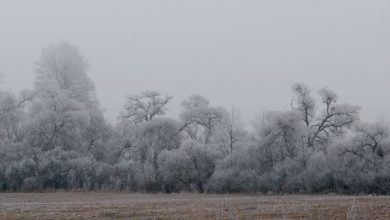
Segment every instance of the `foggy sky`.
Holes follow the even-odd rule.
[[[50,44],[65,40],[77,46],[88,59],[91,67],[88,74],[95,82],[100,102],[108,119],[114,123],[123,106],[126,94],[132,94],[147,90],[155,90],[175,96],[168,115],[175,116],[180,111],[179,103],[190,94],[201,94],[207,97],[213,105],[221,105],[229,108],[234,104],[247,119],[262,111],[288,109],[292,97],[291,86],[294,82],[304,82],[312,88],[328,87],[338,93],[341,101],[362,106],[362,119],[390,118],[390,0],[361,1],[355,0],[346,1],[278,0],[261,1],[203,0],[189,1],[179,0],[133,1],[125,0],[99,1],[95,0],[37,1],[0,0],[0,71],[3,75],[0,87],[14,91],[32,87],[34,63],[39,59],[42,48]]]

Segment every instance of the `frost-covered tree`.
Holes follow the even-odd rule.
[[[192,95],[182,102],[182,111],[177,118],[166,118],[167,106],[173,97],[150,91],[128,96],[119,123],[111,127],[105,120],[96,97],[93,82],[87,75],[88,65],[86,59],[75,46],[63,41],[43,49],[41,58],[36,62],[34,89],[16,94],[0,89],[0,191],[31,191],[53,189],[78,190],[125,190],[139,192],[175,192],[186,191],[209,192],[228,192],[327,193],[331,192],[388,194],[390,190],[390,129],[387,123],[364,123],[358,120],[359,108],[348,104],[339,103],[337,94],[326,88],[315,93],[302,83],[294,84],[293,89],[295,96],[289,111],[271,111],[263,114],[253,130],[247,129],[237,109],[228,110],[211,105],[204,96]]]
[[[201,96],[197,95],[192,95],[186,100],[181,103],[184,109],[180,115],[180,119],[183,124],[181,130],[186,132],[186,133],[191,139],[196,140],[202,143],[209,144],[210,140],[215,133],[218,125],[221,123],[224,116],[225,110],[221,107],[215,107],[209,106],[209,101],[205,98]]]
[[[161,177],[159,170],[158,156],[162,151],[175,149],[179,147],[181,142],[180,124],[176,120],[168,118],[162,117],[167,110],[166,106],[171,98],[168,96],[162,97],[160,93],[156,92],[145,92],[142,94],[128,97],[125,107],[125,112],[120,114],[122,119],[116,130],[116,135],[117,139],[113,144],[118,153],[120,160],[132,161],[139,165],[136,166],[142,167],[139,171],[145,178],[150,180],[144,184],[146,190],[151,191],[160,190],[160,183]]]
[[[389,126],[382,123],[369,124],[367,123],[357,123],[353,128],[346,137],[337,142],[338,147],[337,149],[341,154],[346,156],[350,158],[354,158],[359,160],[360,162],[364,162],[364,167],[361,167],[362,170],[371,169],[377,173],[382,167],[382,162],[387,159],[389,159],[390,153],[390,130]]]
[[[305,127],[299,116],[299,112],[295,111],[279,112],[276,111],[265,114],[260,125],[257,128],[257,136],[259,140],[260,150],[264,156],[264,162],[266,162],[263,166],[264,169],[270,169],[278,163],[282,162],[286,159],[296,159],[299,155],[302,159],[306,158],[307,150],[304,146],[305,144]]]
[[[87,118],[87,114],[82,103],[68,97],[66,92],[52,85],[48,85],[38,92],[32,101],[32,105],[30,113],[30,141],[31,146],[36,146],[44,150],[51,150],[60,145],[65,150],[81,148],[81,129],[85,128],[88,122]]]
[[[247,146],[234,154],[221,160],[218,160],[214,171],[207,184],[206,188],[208,192],[222,192],[226,193],[231,192],[257,192],[262,190],[257,186],[260,185],[259,181],[259,177],[264,173],[261,161],[262,154],[257,151],[257,149],[250,145]]]
[[[359,107],[347,104],[337,104],[338,98],[336,93],[326,88],[321,89],[319,92],[322,106],[317,106],[311,94],[311,90],[305,85],[301,83],[293,85],[292,89],[296,96],[295,105],[293,108],[300,113],[301,117],[307,128],[307,147],[311,148],[320,145],[325,145],[329,140],[329,138],[342,134],[343,129],[350,127],[358,117]],[[320,108],[321,107],[323,108],[318,114],[316,110]]]
[[[364,123],[360,123],[355,125],[352,131],[354,132],[355,136],[350,142],[352,148],[345,149],[345,153],[350,153],[360,157],[366,154],[373,154],[379,158],[383,158],[390,153],[390,139],[389,141],[390,134],[390,130],[389,126],[379,122],[372,124]]]
[[[142,163],[146,162],[148,158],[152,158],[150,162],[154,161],[155,165],[157,161],[157,154],[166,148],[171,149],[177,144],[179,132],[179,126],[176,120],[155,116],[163,116],[167,110],[166,104],[173,98],[169,96],[162,96],[160,92],[146,91],[139,95],[133,95],[129,96],[124,107],[124,112],[121,113],[121,121],[117,130],[117,135],[120,137],[119,146],[118,146],[121,151],[135,151],[139,161]]]
[[[221,146],[225,154],[228,154],[232,155],[234,150],[236,150],[237,145],[239,142],[244,140],[247,132],[245,130],[245,124],[239,111],[237,108],[232,107],[230,112],[226,112],[221,122],[218,127],[218,133],[220,138]]]
[[[95,87],[92,81],[87,75],[88,65],[85,58],[76,47],[66,42],[59,43],[50,45],[42,50],[41,58],[37,62],[35,71],[36,75],[34,91],[34,96],[30,113],[32,120],[30,126],[33,146],[37,145],[44,149],[52,149],[58,146],[68,149],[76,149],[79,151],[89,151],[98,145],[102,146],[102,139],[108,128],[106,125],[95,95]]]
[[[54,83],[59,89],[65,91],[69,94],[69,98],[71,98],[88,105],[92,105],[96,104],[95,87],[93,83],[86,73],[89,67],[86,59],[85,58],[76,47],[67,42],[62,42],[50,45],[42,50],[41,58],[37,61],[35,70],[37,78],[36,77],[35,85],[36,89],[47,87],[45,85]]]
[[[379,122],[373,124],[360,122],[355,124],[344,136],[334,141],[328,148],[328,152],[325,157],[328,162],[327,166],[331,168],[333,182],[337,183],[335,184],[336,191],[352,193],[387,193],[390,188],[388,171],[390,167],[390,138],[389,140],[390,131],[389,126]],[[312,161],[313,165],[319,161]]]
[[[179,131],[180,124],[176,120],[172,119],[156,119],[146,123],[140,128],[139,133],[139,141],[138,141],[140,148],[142,148],[144,152],[141,158],[141,161],[149,161],[157,170],[158,166],[157,161],[158,155],[161,151],[166,150],[170,150],[178,148],[180,146],[181,138]]]
[[[163,151],[159,156],[159,167],[165,186],[165,191],[169,192],[182,190],[189,191],[195,190],[202,193],[205,189],[205,186],[214,171],[219,154],[206,146],[193,141],[186,141],[179,149],[175,149],[170,151],[168,150]]]
[[[87,153],[92,153],[97,160],[101,160],[106,159],[108,152],[107,153],[108,148],[107,147],[112,138],[113,131],[112,127],[108,124],[106,122],[102,112],[100,109],[94,108],[96,109],[89,109],[87,113],[88,113],[87,118],[88,121],[85,128],[81,133],[84,153],[89,154]]]
[[[27,106],[32,98],[32,94],[24,90],[19,96],[15,96],[15,95],[9,92],[0,92],[0,136],[6,138],[10,141],[21,142],[25,134],[25,130],[26,110]]]
[[[153,91],[146,91],[139,95],[134,95],[128,96],[126,103],[124,107],[125,111],[121,115],[122,119],[130,120],[136,123],[140,123],[150,121],[157,116],[165,114],[167,110],[166,106],[173,97],[167,95],[162,97],[161,93]]]

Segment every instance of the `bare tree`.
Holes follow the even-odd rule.
[[[348,136],[348,146],[343,151],[343,153],[349,153],[361,158],[365,157],[368,153],[374,155],[378,158],[384,158],[384,156],[390,153],[390,143],[389,139],[390,135],[390,128],[382,123],[378,122],[374,124],[360,123],[355,125],[352,131],[354,136],[350,139]]]
[[[221,143],[225,149],[227,149],[228,154],[232,155],[234,150],[236,147],[237,142],[243,139],[245,134],[245,124],[240,113],[238,109],[237,109],[232,106],[231,111],[227,113],[220,124],[219,129],[219,130],[221,137]]]
[[[167,95],[162,97],[161,93],[152,91],[146,91],[139,95],[133,95],[129,96],[126,103],[124,107],[126,111],[121,114],[121,118],[125,120],[127,119],[132,121],[135,123],[147,122],[152,120],[156,116],[165,114],[167,110],[166,104],[173,98]]]
[[[315,102],[308,87],[301,83],[293,85],[293,91],[296,95],[297,98],[296,102],[296,106],[293,106],[296,111],[300,112],[302,118],[307,128],[307,147],[314,147],[316,144],[323,145],[328,141],[330,137],[336,136],[342,134],[344,128],[349,128],[356,119],[357,119],[360,108],[358,106],[354,106],[347,104],[337,104],[337,95],[332,91],[326,88],[320,90],[319,92],[321,99],[321,103],[323,104],[324,108],[320,114],[316,114],[315,108],[316,108]]]
[[[292,90],[295,94],[297,98],[296,103],[296,107],[294,108],[302,114],[302,116],[303,120],[308,128],[310,125],[311,121],[315,115],[315,102],[313,98],[312,96],[311,98],[311,91],[305,84],[301,83],[297,83],[292,86]]]
[[[24,119],[26,118],[26,104],[32,100],[32,94],[24,90],[18,97],[11,93],[7,92],[3,93],[0,97],[0,129],[3,129],[8,139],[8,140],[16,142],[21,142],[25,134],[25,126],[26,124]]]
[[[190,137],[191,139],[199,141],[208,144],[211,138],[215,133],[217,126],[221,123],[224,116],[225,109],[218,107],[212,107],[208,105],[208,100],[198,95],[189,96],[189,100],[183,101],[182,106],[184,107],[184,111],[180,114],[180,118],[182,122],[182,126],[181,131],[185,131]]]
[[[307,150],[303,138],[305,134],[305,125],[301,119],[299,113],[296,111],[288,111],[284,112],[275,111],[269,112],[264,115],[260,123],[256,128],[260,150],[264,156],[264,169],[271,169],[275,164],[283,162],[286,160],[302,160],[304,168],[307,158]]]

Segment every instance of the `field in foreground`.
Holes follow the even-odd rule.
[[[285,196],[232,195],[183,194],[138,194],[116,193],[83,193],[60,192],[56,193],[0,193],[0,219],[110,219],[390,219],[390,197],[372,197],[368,196],[362,197],[338,196],[303,196],[299,195]]]

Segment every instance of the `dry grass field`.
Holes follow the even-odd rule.
[[[367,196],[361,197],[339,196],[306,196],[300,195],[278,196],[243,195],[218,195],[196,194],[139,194],[117,193],[96,193],[92,192],[86,193],[59,192],[55,193],[0,193],[0,219],[37,219],[41,220],[50,219],[325,219],[390,219],[390,197],[373,197]]]

